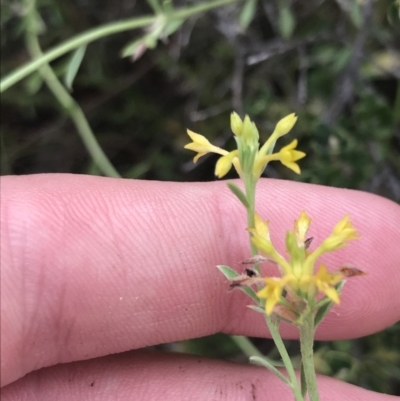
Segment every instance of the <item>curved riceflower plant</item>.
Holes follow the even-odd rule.
[[[256,184],[268,164],[273,161],[279,161],[297,174],[301,173],[298,161],[307,155],[296,148],[299,141],[295,140],[275,152],[276,141],[291,131],[297,120],[296,114],[292,113],[280,120],[272,133],[261,146],[258,129],[246,114],[243,120],[234,111],[231,115],[230,125],[237,145],[236,149],[229,151],[211,144],[204,136],[190,130],[186,131],[192,141],[184,147],[195,152],[194,162],[208,153],[215,153],[220,155],[215,168],[215,175],[220,178],[224,177],[233,167],[243,182],[244,192],[234,183],[228,183],[228,187],[241,202],[247,211],[248,225],[247,230],[250,237],[251,257],[241,262],[250,266],[241,274],[226,265],[218,265],[219,270],[230,280],[230,288],[238,288],[244,291],[253,301],[251,308],[264,314],[267,326],[274,340],[287,371],[286,376],[275,367],[280,364],[259,356],[250,357],[251,361],[266,367],[291,388],[296,401],[304,401],[308,393],[311,401],[319,401],[313,357],[313,347],[315,330],[334,304],[340,303],[340,293],[347,278],[365,274],[356,267],[348,265],[328,268],[325,264],[317,262],[320,256],[346,246],[349,242],[358,238],[357,230],[353,226],[349,215],[343,217],[333,228],[331,234],[312,251],[310,250],[313,238],[307,236],[312,220],[303,209],[294,223],[294,229],[287,231],[285,240],[286,246],[286,257],[279,253],[271,241],[269,222],[262,219],[255,209]],[[299,384],[294,368],[279,332],[279,325],[282,320],[299,327],[302,359],[301,364],[301,379]],[[275,276],[263,276],[260,266],[263,263],[273,263],[277,267]]]

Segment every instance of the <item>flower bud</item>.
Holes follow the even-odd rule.
[[[293,113],[292,113],[280,120],[277,124],[275,128],[274,132],[277,137],[280,137],[285,135],[292,129],[295,124],[297,120],[297,116]]]
[[[223,177],[228,173],[232,166],[232,158],[230,154],[229,154],[219,158],[216,164],[215,170],[215,174],[218,178],[222,178]]]
[[[240,137],[242,133],[243,129],[243,123],[241,119],[237,113],[236,112],[232,112],[230,118],[231,129],[234,134],[238,137]]]
[[[258,149],[259,143],[259,133],[257,128],[253,122],[250,119],[248,115],[246,115],[244,120],[243,123],[243,129],[242,134],[244,141],[243,141],[247,146],[251,148]]]

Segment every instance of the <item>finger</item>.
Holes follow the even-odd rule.
[[[293,399],[293,395],[287,386],[264,368],[246,365],[242,365],[184,355],[163,354],[158,352],[139,351],[105,357],[92,360],[61,365],[36,371],[2,389],[2,401],[22,400],[59,401],[79,401],[87,399],[99,401],[158,400],[170,401],[183,400],[191,401],[202,400],[239,400],[243,399],[264,401],[275,400],[288,401]],[[321,399],[347,401],[388,401],[397,399],[397,397],[375,393],[331,378],[319,377],[318,386]]]
[[[240,269],[239,262],[249,256],[245,214],[243,208],[227,189],[225,183],[189,184],[134,181],[67,175],[41,175],[24,177],[3,177],[1,181],[2,243],[1,255],[2,339],[2,384],[8,383],[34,369],[58,363],[89,358],[160,343],[202,336],[221,331],[256,336],[267,336],[263,317],[248,309],[249,300],[239,292],[227,293],[227,283],[214,266],[222,263]],[[319,339],[342,338],[365,335],[389,325],[399,319],[399,275],[395,274],[399,256],[399,207],[393,203],[370,194],[274,180],[263,180],[259,186],[258,211],[271,220],[272,238],[283,252],[283,235],[304,208],[313,219],[312,236],[319,240],[327,236],[335,223],[347,213],[351,214],[355,225],[360,231],[361,239],[324,259],[328,266],[334,268],[350,261],[369,273],[366,277],[352,280],[346,285],[341,305],[335,308],[317,334]],[[298,331],[284,326],[282,332],[288,337],[294,338]]]

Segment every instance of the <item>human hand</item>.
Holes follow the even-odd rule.
[[[237,265],[249,256],[248,238],[245,233],[246,217],[240,204],[231,194],[224,182],[206,183],[175,183],[136,181],[72,175],[35,175],[1,178],[1,380],[3,401],[24,400],[167,400],[292,400],[291,392],[274,376],[264,368],[144,350],[121,353],[146,346],[204,336],[218,332],[263,337],[268,336],[263,318],[248,308],[249,299],[239,291],[227,293],[228,284],[214,265],[221,264]],[[262,216],[269,219],[273,238],[282,250],[285,233],[303,208],[313,218],[312,236],[323,239],[347,212],[362,237],[350,246],[325,257],[324,261],[333,269],[349,261],[367,273],[365,277],[348,282],[341,297],[341,305],[335,307],[318,329],[316,337],[319,341],[363,336],[380,330],[400,319],[400,277],[397,273],[400,256],[400,207],[392,202],[367,193],[275,180],[263,180],[259,183],[257,209]],[[330,378],[319,377],[319,388],[322,400],[393,400],[398,398],[374,393]],[[297,338],[296,328],[282,325],[282,333],[287,338]]]

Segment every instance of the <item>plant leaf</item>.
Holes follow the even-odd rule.
[[[163,35],[165,37],[169,36],[170,35],[180,28],[184,21],[183,19],[175,19],[169,22],[168,22],[164,30]]]
[[[247,29],[254,17],[256,10],[257,0],[247,0],[247,1],[242,10],[239,17],[239,23],[243,31]]]
[[[121,57],[129,57],[135,55],[139,48],[143,50],[142,47],[146,48],[146,46],[144,42],[144,38],[143,37],[141,38],[128,43],[129,44],[125,45],[121,51]],[[134,56],[135,59],[138,58]]]
[[[230,182],[226,184],[228,187],[235,196],[239,199],[246,209],[249,209],[250,206],[246,196],[243,192],[238,186],[231,182]]]
[[[81,45],[83,46],[78,47],[73,53],[71,58],[68,64],[66,72],[64,78],[64,83],[67,88],[71,91],[73,82],[81,65],[83,59],[86,51],[86,45]]]
[[[316,328],[324,318],[331,309],[333,307],[334,303],[333,301],[330,301],[319,308],[315,316],[314,322]],[[345,285],[345,281],[342,281],[336,286],[335,287],[338,291],[340,293]]]
[[[260,307],[261,306],[253,305],[247,305],[247,307],[255,311],[264,315],[265,315],[265,309]]]
[[[228,266],[224,265],[218,265],[217,267],[227,279],[231,280],[239,275],[237,272]],[[258,304],[259,304],[259,299],[253,289],[249,287],[237,287],[252,299],[252,300]]]
[[[294,30],[296,21],[292,12],[288,6],[286,5],[285,5],[280,9],[279,14],[279,29],[281,34],[284,39],[288,39],[291,37]]]

